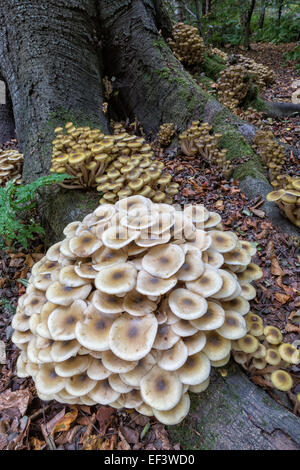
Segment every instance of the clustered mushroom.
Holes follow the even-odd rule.
[[[246,69],[243,65],[238,64],[236,65],[232,65],[221,71],[217,83],[218,97],[220,102],[230,109],[232,112],[236,113],[237,108],[239,107],[242,101],[246,96],[248,92],[249,88],[249,77],[248,73]]]
[[[22,173],[23,159],[23,155],[16,150],[0,150],[0,186],[4,185],[10,180],[14,179],[15,184],[21,184]]]
[[[119,199],[138,194],[155,199],[154,202],[164,202],[171,203],[174,195],[178,192],[178,184],[172,182],[171,176],[163,173],[163,164],[154,159],[154,155],[150,145],[146,143],[144,138],[128,134],[120,124],[114,124],[114,135],[104,135],[99,129],[92,130],[88,127],[77,128],[71,123],[66,123],[67,135],[63,134],[63,128],[54,129],[58,137],[52,142],[54,146],[51,172],[60,173],[69,173],[75,177],[61,185],[67,188],[95,188],[103,194],[100,203],[114,203]]]
[[[272,131],[268,131],[259,129],[256,133],[255,137],[253,141],[253,147],[256,152],[261,156],[263,163],[267,166],[269,173],[269,177],[271,184],[275,187],[279,187],[278,176],[280,180],[280,175],[283,165],[285,161],[285,152],[284,147],[277,142]]]
[[[264,113],[256,110],[256,109],[250,106],[248,108],[244,110],[244,109],[239,108],[236,110],[236,114],[242,119],[247,121],[251,124],[255,125],[258,127],[262,126],[262,121]]]
[[[160,129],[158,135],[158,143],[162,146],[167,146],[170,144],[173,137],[175,133],[175,128],[173,123],[165,123],[160,126]]]
[[[222,59],[225,62],[227,62],[229,57],[227,53],[217,48],[212,48],[209,50],[209,54],[211,55],[215,55]]]
[[[286,343],[282,341],[283,339],[281,331],[276,327],[271,325],[265,326],[261,317],[249,311],[245,317],[247,328],[247,335],[232,343],[233,357],[236,362],[240,364],[252,374],[257,375],[258,371],[260,375],[264,376],[266,383],[270,386],[282,391],[289,391],[293,386],[293,381],[292,377],[287,370],[292,366],[300,363],[300,352],[294,344]],[[248,292],[249,287],[246,282],[242,287],[244,294],[248,294],[248,299],[252,299],[255,294],[251,288]]]
[[[205,122],[200,124],[200,121],[193,121],[190,127],[179,136],[182,151],[186,156],[192,156],[199,155],[210,164],[216,163],[221,169],[225,177],[231,173],[232,169],[232,165],[230,161],[226,159],[227,149],[220,150],[218,147],[218,143],[222,136],[221,133],[211,134],[212,128],[210,124]]]
[[[285,187],[281,189],[270,192],[267,196],[267,200],[274,202],[280,207],[290,221],[298,227],[300,227],[300,177],[292,177],[288,175],[278,175],[283,177],[276,180]]]
[[[239,54],[234,56],[242,66],[246,68],[247,72],[251,75],[253,81],[259,88],[262,92],[267,86],[275,81],[275,75],[273,70],[266,66],[262,64],[256,62],[252,59]]]
[[[177,59],[188,66],[193,66],[201,64],[203,60],[203,55],[205,51],[205,45],[201,37],[197,28],[180,22],[174,25],[173,30],[173,39],[169,38],[167,41],[174,53]]]
[[[22,350],[17,363],[17,372],[20,377],[33,376],[39,398],[45,400],[56,400],[63,403],[92,405],[97,403],[120,408],[134,409],[148,416],[154,416],[164,424],[178,424],[189,411],[190,401],[188,391],[200,393],[208,387],[211,367],[221,367],[229,361],[232,344],[242,339],[248,332],[245,318],[250,308],[248,299],[255,297],[255,289],[250,282],[263,276],[261,269],[250,260],[256,249],[248,242],[239,240],[235,232],[223,231],[220,216],[200,205],[186,207],[182,210],[166,204],[153,203],[150,199],[137,195],[119,201],[114,205],[101,205],[81,222],[71,222],[64,230],[65,238],[48,249],[46,255],[33,266],[26,293],[20,297],[12,325],[14,329],[12,340]]]

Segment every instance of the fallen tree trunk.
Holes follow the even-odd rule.
[[[49,171],[51,156],[51,141],[54,137],[53,128],[71,119],[75,125],[90,124],[108,132],[108,122],[102,111],[102,84],[103,67],[109,77],[115,77],[113,81],[115,96],[110,115],[115,118],[137,119],[148,135],[154,134],[163,122],[173,122],[179,130],[184,130],[194,118],[212,123],[215,132],[222,132],[221,146],[228,149],[228,156],[236,166],[234,176],[240,179],[250,176],[260,181],[266,181],[262,164],[250,145],[257,129],[240,119],[206,93],[191,77],[176,58],[160,34],[162,5],[160,1],[124,0],[102,0],[98,3],[93,0],[62,0],[59,5],[52,0],[45,4],[27,0],[21,3],[16,0],[3,0],[2,12],[6,15],[0,17],[0,68],[8,84],[12,99],[19,142],[25,153],[24,177],[29,181]],[[248,381],[242,372],[235,369],[236,388],[232,387],[229,376],[226,385],[217,381],[216,388],[227,394],[226,405],[215,401],[211,389],[196,400],[197,409],[216,410],[221,420],[217,423],[209,413],[206,422],[201,424],[203,436],[213,432],[222,435],[226,426],[226,413],[222,414],[223,407],[235,409],[235,420],[243,419],[245,411],[235,404],[240,400],[246,406],[251,384],[251,401],[259,403],[260,412],[272,428],[274,422],[268,417],[270,409],[260,397],[263,392]],[[59,190],[42,192],[41,202],[50,243],[62,236],[62,229],[70,220],[79,220],[98,205],[99,196],[93,192]],[[243,447],[269,449],[271,445],[269,439],[262,439],[257,442],[248,439],[232,424],[230,429],[233,437],[225,443],[216,444],[215,448]],[[297,429],[293,432],[285,426],[282,431],[290,434],[294,442],[298,440]],[[297,418],[288,414],[289,422],[296,426]],[[194,446],[202,447],[198,434]],[[178,439],[184,443],[185,439],[179,426],[180,435]],[[101,44],[104,49],[103,66]],[[279,410],[276,417],[279,428]],[[238,165],[243,156],[246,161]]]

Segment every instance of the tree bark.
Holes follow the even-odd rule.
[[[266,0],[262,0],[261,9],[261,11],[259,21],[259,29],[262,29],[264,24],[265,15],[266,9]]]
[[[101,65],[99,50],[97,15],[96,5],[93,0],[61,0],[58,6],[55,0],[45,2],[25,0],[2,0],[0,18],[0,70],[7,83],[12,100],[20,149],[25,154],[24,175],[25,180],[34,179],[48,171],[51,158],[51,148],[46,146],[54,137],[53,128],[72,118],[82,122],[86,117],[107,132],[107,124],[101,110],[102,102]]]
[[[185,0],[175,0],[173,1],[174,5],[174,14],[177,21],[180,22],[184,21],[184,10],[182,2]]]
[[[244,19],[244,39],[243,44],[246,49],[250,49],[250,45],[251,25],[251,20],[255,5],[256,1],[257,0],[251,0],[248,10],[245,12]]]
[[[278,7],[277,21],[277,25],[280,26],[281,20],[282,11],[284,0],[279,0]]]
[[[0,85],[2,85],[3,97],[1,94],[0,98],[3,98],[3,101],[0,100],[0,145],[16,137],[15,130],[15,125],[12,104],[8,89],[5,83],[0,76]]]

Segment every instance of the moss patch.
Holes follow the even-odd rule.
[[[238,166],[234,171],[233,176],[240,181],[249,176],[267,181],[261,161],[257,155],[254,155],[251,159],[244,163]]]
[[[247,156],[254,155],[254,153],[251,147],[241,135],[241,134],[234,130],[224,132],[222,137],[219,142],[221,147],[228,150],[227,157],[228,159],[232,160],[243,157]],[[222,133],[222,129],[217,130]]]
[[[225,69],[226,65],[218,58],[218,60],[217,61],[216,56],[208,56],[205,52],[204,57],[204,59],[201,65],[201,69],[204,71],[207,76],[215,80],[219,77],[221,71]]]

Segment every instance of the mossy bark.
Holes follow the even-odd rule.
[[[0,74],[0,81],[0,85],[4,86],[5,90],[2,97],[0,98],[4,98],[3,102],[0,101],[0,144],[4,143],[14,138],[15,138],[15,126],[12,103],[9,92],[5,82],[4,83]]]

